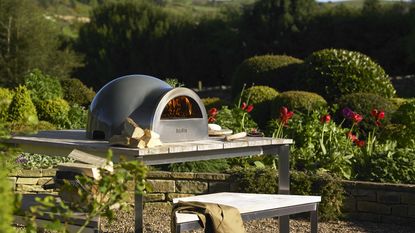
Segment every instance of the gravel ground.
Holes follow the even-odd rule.
[[[336,232],[355,233],[415,233],[415,227],[411,227],[403,225],[385,224],[378,224],[369,222],[353,221],[334,221],[330,222],[319,222],[319,232],[322,233]],[[151,233],[170,233],[170,215],[171,207],[166,205],[146,205],[144,209],[144,232]],[[133,220],[133,210],[118,213],[116,221],[109,223],[104,220],[102,224],[102,228],[103,232],[118,232],[122,233],[133,232],[134,225]],[[263,219],[247,222],[245,224],[246,233],[273,233],[278,232],[278,219]],[[297,233],[309,232],[310,229],[308,220],[294,220],[290,219],[290,232]],[[203,233],[202,230],[188,232],[191,233]]]

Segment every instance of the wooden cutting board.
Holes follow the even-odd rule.
[[[223,129],[219,130],[215,130],[213,131],[209,130],[208,133],[209,136],[220,136],[232,134],[233,131],[229,129]]]

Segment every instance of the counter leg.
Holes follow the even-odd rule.
[[[278,193],[281,194],[290,194],[290,184],[289,163],[289,145],[285,145],[281,147],[281,148],[278,155],[278,163],[279,181],[278,179],[279,184],[279,188]],[[288,233],[289,231],[289,216],[280,216],[279,219],[279,227],[280,233]]]
[[[143,233],[143,194],[141,194],[136,191],[135,192],[135,207],[134,205],[135,211],[135,233]]]

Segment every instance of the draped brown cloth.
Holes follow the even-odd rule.
[[[199,218],[201,225],[204,229],[205,233],[245,233],[242,219],[239,210],[235,208],[230,206],[213,203],[194,202],[183,202],[179,201],[178,203],[174,204],[172,212],[172,233],[175,233],[176,229],[175,212],[184,213],[189,213],[196,214]]]

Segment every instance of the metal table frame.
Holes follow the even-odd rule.
[[[222,142],[218,139],[210,139],[214,142],[213,146],[202,144],[211,142],[208,140],[201,141],[200,144],[204,149],[197,150],[200,148],[198,142],[185,142],[173,144],[168,143],[159,148],[143,149],[138,149],[115,147],[110,147],[106,141],[96,141],[85,139],[85,131],[81,130],[64,130],[60,131],[44,131],[32,136],[16,136],[6,140],[7,143],[15,144],[27,152],[61,156],[66,156],[74,149],[81,150],[96,155],[105,157],[109,148],[113,150],[115,163],[121,155],[125,156],[129,159],[141,160],[147,165],[154,165],[193,161],[240,157],[255,155],[271,155],[278,156],[278,169],[279,177],[278,181],[279,187],[278,194],[290,194],[289,162],[289,146],[293,141],[288,139],[254,138],[248,138],[237,140],[233,142]],[[135,232],[143,233],[143,195],[135,193]],[[279,224],[280,232],[284,233],[289,232],[289,215],[279,216]],[[223,146],[218,149],[218,144]]]

